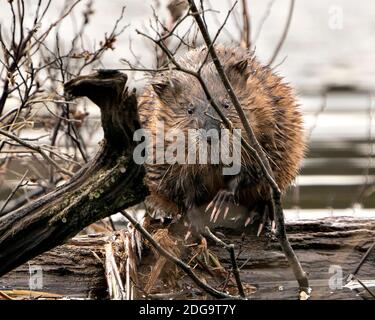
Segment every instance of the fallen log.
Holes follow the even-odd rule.
[[[301,263],[308,274],[312,290],[311,299],[354,299],[371,298],[359,284],[355,282],[350,284],[358,289],[352,290],[345,286],[347,282],[347,278],[355,269],[365,252],[375,242],[375,220],[366,220],[351,218],[328,218],[321,220],[296,221],[286,223],[289,240]],[[295,293],[298,285],[277,242],[260,239],[250,235],[243,240],[242,247],[247,249],[237,258],[240,266],[246,262],[242,269],[241,275],[243,282],[254,284],[258,289],[251,298],[256,299],[295,299]],[[375,293],[375,252],[372,252],[361,268],[358,277],[368,282],[371,290]],[[225,242],[234,243],[237,248],[241,246],[241,241],[234,235],[229,235]],[[222,249],[214,252],[219,256],[228,257]],[[229,266],[230,262],[228,258],[226,262]]]
[[[364,299],[371,298],[358,282],[353,281],[347,286],[347,276],[355,269],[364,253],[373,243],[375,236],[375,220],[366,220],[351,218],[329,218],[315,221],[294,221],[287,224],[290,241],[304,267],[309,274],[312,290],[312,299]],[[105,246],[113,242],[113,237],[98,236],[87,236],[74,238],[63,245],[41,255],[6,275],[0,278],[0,290],[29,289],[29,266],[41,266],[43,273],[43,291],[64,296],[86,298],[108,298],[108,281],[105,270]],[[248,299],[296,299],[296,291],[298,285],[277,242],[271,239],[257,237],[251,232],[242,237],[238,232],[230,229],[222,229],[218,233],[226,243],[233,243],[237,254],[241,251],[237,258],[242,281],[245,287],[256,286],[248,295]],[[135,298],[148,299],[161,299],[202,298],[203,293],[197,289],[189,278],[180,273],[176,284],[172,285],[160,278],[149,294],[145,294],[141,289],[136,292]],[[359,271],[358,276],[371,290],[375,291],[375,252],[372,252]],[[231,263],[228,252],[215,242],[209,241],[208,247],[217,256],[224,268],[231,269]],[[142,253],[142,258],[139,268],[139,274],[147,274],[154,258],[151,250],[146,247]],[[218,285],[223,280],[218,276],[214,276],[197,265],[196,271],[210,283]],[[234,281],[228,285],[228,290],[233,290]],[[123,276],[122,281],[126,288],[126,280]]]
[[[107,237],[103,236],[97,237],[78,236],[70,240],[65,244],[57,247],[40,255],[10,272],[6,275],[0,278],[0,290],[7,292],[10,290],[15,290],[13,296],[17,297],[17,291],[21,295],[19,290],[31,291],[34,292],[33,297],[40,296],[44,299],[46,293],[58,295],[60,299],[68,296],[71,298],[95,298],[99,299],[108,297],[107,286],[104,268],[104,247],[107,242]],[[38,296],[37,292],[42,292]]]

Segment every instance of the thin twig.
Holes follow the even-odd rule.
[[[361,281],[358,277],[354,276],[353,277],[365,290],[366,291],[374,298],[375,298],[375,294]]]
[[[69,171],[63,168],[56,162],[45,153],[39,146],[32,144],[29,143],[16,136],[9,132],[0,129],[0,134],[5,136],[17,142],[25,147],[26,147],[39,153],[47,162],[53,166],[59,171],[71,177],[74,175]]]
[[[290,5],[287,19],[282,35],[274,52],[268,63],[268,65],[271,65],[275,60],[279,53],[281,48],[284,43],[287,36],[288,32],[291,22],[293,14],[295,2],[295,0],[290,0]]]
[[[233,244],[227,244],[223,241],[217,237],[210,231],[209,227],[206,226],[205,230],[208,236],[220,245],[230,253],[230,255],[232,266],[232,271],[235,278],[238,290],[240,295],[244,298],[246,297],[242,283],[240,278],[240,274],[238,266],[235,255],[234,246]]]
[[[18,190],[23,184],[23,182],[25,178],[28,173],[28,170],[26,170],[26,171],[22,177],[14,188],[9,195],[2,206],[0,210],[0,215],[1,217],[4,210],[9,202],[13,197]]]
[[[247,0],[242,0],[242,9],[243,25],[243,29],[241,35],[241,47],[248,49],[251,47],[251,36],[250,21],[249,12],[248,14]]]
[[[370,254],[375,247],[375,241],[368,249],[361,259],[360,261],[352,273],[349,275],[348,279],[350,282],[351,277],[355,276],[359,271],[362,266],[363,265]]]
[[[255,46],[258,39],[262,30],[263,26],[265,22],[269,16],[271,12],[271,9],[275,1],[276,0],[270,0],[264,13],[261,18],[256,31],[253,42],[253,46]]]

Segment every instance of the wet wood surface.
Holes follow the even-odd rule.
[[[104,273],[103,258],[104,246],[107,241],[102,235],[101,237],[77,237],[70,240],[65,244],[47,252],[42,254],[4,276],[0,278],[0,290],[12,290],[17,289],[37,291],[52,293],[64,296],[87,298],[103,298],[107,296],[107,286]]]
[[[355,268],[363,255],[375,240],[375,220],[340,218],[309,221],[288,222],[287,228],[291,243],[309,276],[312,289],[311,299],[365,299],[370,297],[362,288],[353,290],[345,287],[347,277]],[[43,271],[43,286],[40,291],[82,298],[108,298],[103,260],[104,245],[108,242],[108,236],[78,236],[65,244],[41,255],[4,276],[0,280],[0,290],[22,289],[29,290],[30,267],[40,266]],[[238,265],[242,266],[241,277],[245,286],[257,289],[249,295],[248,299],[297,299],[298,289],[295,279],[277,242],[267,237],[257,237],[251,233],[242,238],[240,234],[227,229],[218,232],[225,242],[235,244],[236,252],[241,251],[238,257]],[[161,297],[198,299],[202,297],[187,278],[181,272],[177,287],[171,288],[160,282],[152,292],[154,296],[161,292]],[[375,268],[375,252],[373,252],[361,268],[358,277],[369,286],[369,290],[374,290]],[[208,245],[223,266],[230,269],[230,261],[228,252],[210,241]],[[143,254],[140,270],[150,268],[149,262],[153,260],[151,251],[146,249]],[[211,278],[207,273],[197,269],[214,286],[221,282],[221,278]],[[164,288],[158,293],[158,286]]]

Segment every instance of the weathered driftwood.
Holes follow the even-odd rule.
[[[323,220],[294,222],[286,224],[291,243],[304,267],[309,274],[312,290],[312,299],[359,299],[369,297],[363,289],[353,290],[344,287],[347,275],[355,269],[363,254],[372,243],[375,237],[375,220],[358,220],[351,218],[332,218]],[[43,291],[61,294],[65,296],[92,297],[108,298],[107,281],[105,270],[105,248],[110,243],[108,237],[85,237],[73,238],[65,244],[43,254],[11,272],[0,279],[0,289],[28,289],[29,273],[29,266],[41,266],[43,270]],[[250,233],[243,238],[232,230],[220,230],[227,237],[222,239],[228,243],[234,243],[236,252],[242,251],[237,260],[245,289],[252,285],[258,289],[247,297],[251,299],[296,299],[296,292],[298,285],[277,242],[257,237]],[[176,286],[158,280],[149,297],[161,299],[180,298],[199,298],[202,292],[190,289],[195,287],[189,278],[180,273]],[[361,268],[358,276],[362,281],[375,280],[375,252],[372,252]],[[223,266],[230,269],[231,263],[227,250],[213,242],[209,242],[209,247],[219,258]],[[150,250],[144,249],[139,274],[147,274],[154,258]],[[224,280],[219,276],[212,278],[207,271],[197,270],[202,277],[206,277],[211,284],[216,285]],[[138,291],[137,298],[145,298],[144,292]],[[233,278],[228,290],[235,290]],[[127,283],[123,276],[122,281],[125,288]],[[370,285],[369,289],[375,291]]]
[[[40,255],[12,271],[0,278],[0,290],[31,290],[35,292],[46,292],[66,296],[81,298],[104,298],[108,296],[104,265],[105,258],[104,253],[104,246],[108,244],[107,237],[88,237],[77,237],[70,240],[65,244],[57,247]],[[40,279],[36,279],[39,275]]]
[[[142,201],[147,192],[146,187],[142,184],[143,167],[135,164],[132,158],[132,152],[134,148],[133,132],[140,127],[138,119],[136,98],[134,92],[129,93],[126,86],[127,76],[121,72],[105,70],[97,72],[91,75],[79,77],[65,84],[65,91],[68,96],[75,97],[86,96],[101,108],[102,125],[105,138],[96,156],[68,182],[54,191],[24,207],[0,217],[0,276],[39,254],[48,250],[62,243],[76,234],[86,226],[102,218]]]
[[[346,278],[355,268],[368,248],[375,240],[375,220],[358,220],[351,218],[331,218],[322,220],[287,223],[287,230],[291,244],[295,250],[298,257],[309,277],[310,285],[312,289],[312,299],[361,299],[356,292],[340,286],[346,284]],[[243,282],[255,285],[258,289],[253,296],[254,299],[269,299],[284,298],[295,299],[295,292],[298,286],[283,254],[279,249],[277,242],[268,242],[264,239],[257,240],[254,236],[246,237],[243,245],[247,250],[239,258],[238,264],[240,265],[249,259],[242,271],[241,275]],[[362,280],[375,280],[375,252],[372,252],[367,261],[361,268],[358,277]],[[225,242],[233,242],[238,249],[240,245],[238,238],[233,234]],[[224,252],[216,251],[219,256],[227,257]],[[363,297],[369,297],[364,292]],[[375,286],[371,288],[375,293]],[[230,263],[229,259],[225,262]],[[360,292],[365,291],[361,288]]]
[[[308,275],[311,283],[312,293],[311,299],[354,299],[371,298],[360,285],[358,290],[351,290],[345,287],[348,275],[354,270],[367,250],[375,241],[375,220],[364,220],[349,218],[329,218],[323,220],[291,222],[287,223],[287,230],[291,244]],[[250,285],[256,286],[256,292],[250,295],[249,299],[296,299],[296,292],[298,288],[298,284],[277,241],[268,239],[264,237],[256,238],[256,231],[252,230],[243,237],[240,232],[226,229],[218,230],[222,240],[228,244],[233,243],[236,249],[236,253],[243,252],[238,256],[237,263],[241,269],[240,273],[245,289]],[[358,275],[359,279],[369,281],[372,286],[370,289],[375,293],[375,252],[372,252],[361,268]],[[232,266],[231,260],[227,250],[211,241],[208,246],[220,260],[225,269],[230,270]],[[229,290],[237,290],[233,280]],[[215,283],[222,283],[224,279],[218,279]],[[186,280],[185,285],[191,286],[190,282]]]

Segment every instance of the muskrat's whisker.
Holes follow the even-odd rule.
[[[160,180],[160,181],[157,188],[157,189],[161,188],[159,187],[162,186],[162,183],[166,177],[168,173],[172,168],[175,164],[171,164],[171,166],[170,164],[164,174]]]
[[[205,115],[214,120],[222,124],[224,122],[222,120],[211,115],[207,112],[204,112]]]

